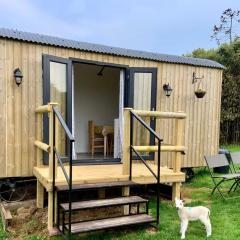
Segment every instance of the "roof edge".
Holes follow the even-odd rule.
[[[155,53],[146,51],[142,51],[129,49],[117,47],[113,47],[99,44],[84,42],[57,37],[35,33],[25,32],[22,31],[3,28],[0,28],[0,37],[10,39],[26,42],[28,42],[46,45],[66,48],[73,49],[90,52],[94,52],[104,54],[119,56],[141,59],[162,62],[180,64],[190,65],[194,66],[224,69],[226,68],[223,65],[217,62],[212,60],[199,58],[180,56],[165,54]]]

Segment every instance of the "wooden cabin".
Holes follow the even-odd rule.
[[[220,111],[221,105],[222,64],[209,60],[146,52],[75,41],[37,34],[5,29],[0,29],[0,102],[1,106],[0,121],[1,134],[0,139],[0,178],[36,176],[38,180],[38,207],[43,207],[43,189],[49,192],[49,229],[53,224],[54,195],[52,186],[54,173],[54,183],[57,187],[66,185],[65,175],[60,165],[54,164],[55,154],[53,146],[57,145],[62,157],[70,153],[73,162],[72,171],[72,184],[96,184],[100,182],[108,182],[127,181],[131,172],[131,179],[141,184],[156,183],[156,179],[134,151],[138,151],[157,176],[159,171],[160,183],[173,183],[173,196],[180,196],[180,183],[185,180],[185,175],[181,172],[181,168],[205,166],[203,155],[217,154],[219,147]],[[53,126],[53,122],[58,114],[54,112],[55,106],[75,142],[70,147],[66,144],[67,140],[66,133],[59,123]],[[160,169],[157,165],[158,147],[155,133],[162,139]],[[207,92],[203,98],[196,98],[195,92],[199,87]],[[137,116],[144,121],[154,134],[139,121]],[[67,156],[64,165],[69,172]],[[130,186],[124,186],[126,195]]]

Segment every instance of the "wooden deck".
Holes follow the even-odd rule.
[[[123,164],[114,164],[112,165],[89,165],[73,166],[73,184],[79,184],[96,183],[103,182],[124,181],[129,180],[128,175],[123,175],[122,172]],[[138,183],[143,184],[149,184],[156,183],[156,179],[152,175],[148,169],[143,164],[139,163],[133,163],[133,172],[132,180]],[[160,172],[160,179],[161,183],[185,182],[185,174],[181,172],[174,172],[170,169],[166,167],[161,167]],[[47,191],[51,191],[52,187],[52,182],[49,176],[49,169],[47,165],[42,167],[34,167],[34,174],[44,187]],[[66,181],[63,172],[59,166],[57,170],[56,186],[66,185]],[[157,165],[149,163],[150,167],[157,173]],[[69,166],[66,166],[67,171]]]

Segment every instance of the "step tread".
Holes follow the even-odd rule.
[[[79,210],[92,208],[105,207],[112,206],[129,204],[138,203],[145,203],[149,201],[139,196],[131,196],[129,197],[121,197],[109,199],[105,199],[93,200],[76,202],[72,202],[72,210]],[[69,210],[69,203],[63,203],[59,205],[62,206],[60,207],[66,211]]]
[[[130,186],[134,186],[138,185],[138,184],[132,181],[120,181],[116,182],[110,182],[98,183],[80,184],[73,184],[72,187],[73,190],[82,190],[95,189],[104,188],[119,187]],[[59,191],[65,191],[69,189],[69,186],[67,185],[64,185],[60,186],[56,186],[56,190]]]
[[[75,223],[71,225],[71,231],[73,234],[86,232],[111,228],[125,226],[138,224],[151,223],[155,221],[153,217],[146,214],[137,214],[139,215],[124,216],[112,218],[95,220],[85,222]],[[68,225],[66,225],[66,229],[68,229]]]

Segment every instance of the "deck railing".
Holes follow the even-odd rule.
[[[156,179],[157,181],[157,200],[156,209],[157,215],[156,220],[157,218],[157,224],[159,224],[160,218],[160,213],[159,215],[160,208],[159,210],[160,202],[160,166],[161,146],[161,142],[163,141],[160,137],[152,128],[147,125],[145,121],[140,117],[132,111],[130,111],[130,171],[130,180],[132,180],[132,165],[133,157],[132,153],[134,152],[137,156],[140,161],[144,164]],[[157,153],[157,174],[154,172],[144,159],[139,153],[133,145],[133,137],[134,123],[134,119],[135,119],[142,124],[141,125],[149,131],[154,137],[154,138],[158,140],[158,143],[157,148],[158,146]]]
[[[172,162],[172,166],[173,172],[177,173],[181,171],[181,162],[182,154],[185,154],[186,147],[183,143],[184,131],[184,126],[186,114],[182,112],[168,112],[150,111],[134,110],[130,108],[124,108],[124,131],[123,154],[123,174],[128,174],[132,176],[132,151],[134,151],[139,159],[148,167],[143,157],[140,158],[141,154],[139,153],[154,152],[158,152],[157,157],[160,152],[174,152],[175,154]],[[171,119],[175,120],[175,136],[173,145],[164,145],[160,143],[160,151],[159,150],[159,144],[152,146],[137,146],[133,144],[133,119],[135,119],[149,131],[151,135],[153,135],[155,139],[161,140],[157,133],[149,126],[145,122],[141,117],[145,117],[159,119]],[[180,197],[180,182],[173,182],[172,198],[175,199],[175,197]],[[158,173],[154,175],[154,171],[152,171],[148,168],[154,177],[156,178],[159,172],[160,177],[160,164],[158,164],[158,160],[154,162],[158,165]]]
[[[53,179],[52,183],[53,193],[53,206],[55,205],[55,178],[56,168],[56,157],[57,159],[66,179],[69,188],[68,191],[69,204],[68,221],[68,236],[71,237],[71,233],[72,213],[72,164],[73,166],[72,158],[72,154],[73,142],[75,141],[68,127],[59,110],[55,107],[53,107],[53,160]],[[63,163],[63,159],[66,160],[66,156],[61,156],[56,146],[56,119],[58,120],[66,136],[67,136],[68,142],[67,152],[69,160],[69,175],[68,175]],[[53,207],[53,223],[55,223],[56,219],[55,218],[55,207]],[[57,226],[59,229],[59,220],[57,220]],[[59,217],[59,212],[58,215]],[[64,233],[64,228],[63,231]]]
[[[42,151],[48,152],[49,160],[48,164],[49,166],[49,178],[52,182],[52,188],[49,192],[48,201],[49,212],[48,219],[48,228],[51,229],[56,222],[58,226],[58,220],[56,220],[56,213],[57,209],[56,204],[56,188],[55,184],[56,182],[58,162],[62,170],[69,188],[69,236],[71,236],[71,221],[72,215],[71,213],[72,205],[72,146],[74,141],[75,141],[67,125],[60,112],[57,108],[57,103],[51,103],[38,107],[35,111],[37,114],[37,125],[38,123],[37,132],[37,140],[33,143],[37,148],[37,165],[38,167],[42,165]],[[57,144],[60,140],[56,138],[57,132],[58,131],[57,126],[61,126],[64,131],[65,135],[67,136],[68,144],[66,147],[67,152],[69,161],[69,174],[68,174],[63,162],[63,158],[66,163],[66,156],[61,156]],[[49,128],[49,144],[42,142],[42,130],[43,114],[46,113],[49,115],[49,122],[48,120]],[[56,124],[58,120],[60,124]]]

